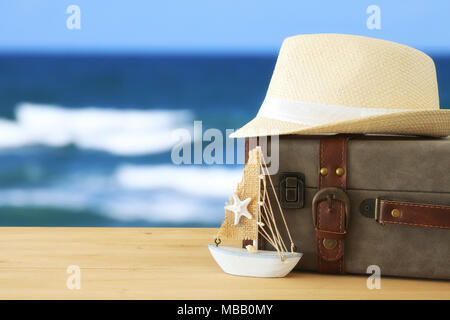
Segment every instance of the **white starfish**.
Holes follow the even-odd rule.
[[[232,194],[233,200],[233,204],[225,206],[225,209],[233,212],[234,214],[234,225],[240,224],[239,223],[241,216],[244,216],[249,219],[252,219],[252,216],[248,211],[247,207],[252,198],[248,198],[242,201],[239,198],[235,193]]]

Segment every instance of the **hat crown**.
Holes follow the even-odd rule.
[[[388,41],[360,36],[333,34],[317,34],[290,37],[283,42],[266,96],[313,103],[371,108],[420,109],[439,109],[438,90],[435,67],[432,59],[422,52],[407,46]]]

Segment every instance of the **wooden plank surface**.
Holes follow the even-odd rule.
[[[450,282],[386,278],[381,278],[381,290],[369,290],[366,286],[367,276],[338,276],[296,272],[283,279],[265,279],[237,277],[223,273],[211,257],[206,246],[213,238],[216,229],[128,228],[0,228],[0,299],[19,299],[23,298],[42,299],[56,298],[61,299],[450,299]],[[81,273],[81,289],[72,291],[66,287],[68,265],[80,266]]]

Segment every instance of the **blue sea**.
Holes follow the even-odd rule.
[[[0,226],[181,226],[185,227],[218,226],[223,218],[224,204],[240,179],[242,165],[174,165],[171,160],[171,149],[174,144],[174,132],[181,128],[192,130],[194,120],[201,120],[203,129],[216,128],[221,130],[238,128],[254,117],[264,97],[276,60],[276,56],[214,56],[78,55],[0,55]],[[450,106],[450,57],[435,56],[442,106]]]

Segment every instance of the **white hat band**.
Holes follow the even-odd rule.
[[[341,121],[352,120],[372,116],[389,114],[408,111],[408,109],[367,108],[336,105],[321,104],[308,102],[297,101],[271,97],[266,97],[259,111],[257,116],[277,120],[300,124],[306,126],[317,126],[336,122],[337,120]]]

